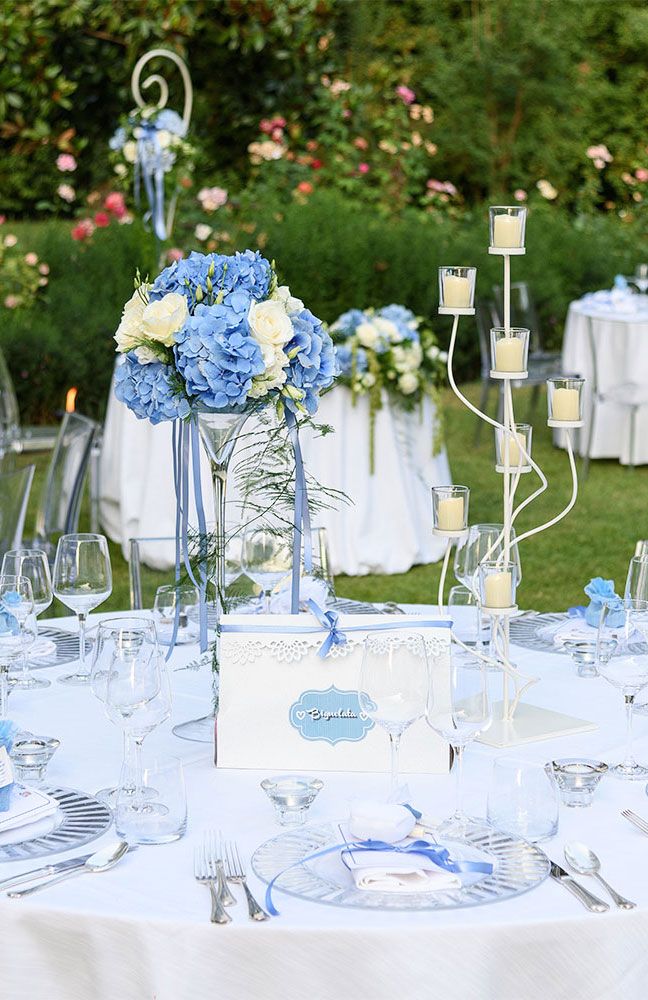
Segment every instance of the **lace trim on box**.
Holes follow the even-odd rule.
[[[323,632],[311,636],[276,638],[270,637],[262,638],[257,636],[239,637],[232,641],[233,636],[222,636],[221,643],[226,647],[228,660],[241,666],[253,663],[265,655],[281,663],[293,663],[301,661],[315,649],[319,649],[327,633]],[[364,638],[355,638],[349,635],[345,644],[332,646],[326,659],[334,659],[347,656],[359,646],[363,645]],[[449,648],[447,639],[425,636],[426,648],[431,657],[436,658],[447,652]]]

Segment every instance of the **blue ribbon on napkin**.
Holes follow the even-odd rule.
[[[313,853],[303,859],[288,866],[272,878],[267,887],[265,895],[265,907],[271,915],[276,916],[280,913],[273,904],[272,893],[278,880],[290,870],[340,850],[341,855],[358,852],[392,852],[400,854],[423,856],[445,871],[457,874],[466,873],[479,873],[489,875],[493,873],[493,865],[487,862],[455,861],[451,858],[449,851],[441,845],[423,840],[417,840],[404,845],[398,845],[378,840],[366,840],[354,842],[343,842]]]

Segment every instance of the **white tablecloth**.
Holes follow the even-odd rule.
[[[316,422],[333,426],[337,432],[324,438],[304,434],[304,454],[307,470],[323,485],[341,491],[353,502],[317,514],[316,524],[328,528],[333,573],[356,574],[406,572],[412,565],[433,562],[443,555],[443,544],[431,531],[430,486],[451,483],[446,452],[433,455],[434,406],[427,398],[421,411],[407,414],[385,405],[376,415],[375,475],[369,475],[369,420],[367,399],[360,400],[352,407],[350,391],[339,386],[323,398]],[[175,527],[175,502],[172,473],[171,425],[167,423],[156,426],[138,419],[110,393],[101,461],[101,522],[108,536],[126,547],[129,537],[174,536]],[[164,550],[157,546],[142,547],[147,563],[160,568],[171,565],[175,554],[171,542]],[[208,463],[203,455],[203,487],[206,498],[210,492]]]
[[[584,427],[578,434],[578,446],[581,454],[585,454],[589,440],[592,411],[592,392],[595,376],[588,326],[591,322],[597,357],[597,374],[599,391],[604,393],[616,387],[633,385],[632,391],[648,403],[648,309],[638,309],[632,313],[611,309],[605,310],[586,299],[571,303],[566,321],[562,357],[564,370],[578,373],[587,380],[584,390]],[[623,465],[630,462],[630,407],[616,402],[598,402],[590,450],[590,458],[618,458]],[[638,412],[636,426],[634,464],[648,463],[648,405],[643,405]],[[561,443],[561,432],[556,432],[556,443]]]
[[[193,880],[193,849],[206,827],[221,828],[225,837],[235,837],[246,860],[260,843],[280,832],[259,782],[263,773],[215,770],[207,747],[175,739],[168,724],[149,738],[153,749],[174,753],[185,761],[190,821],[185,839],[170,845],[140,848],[109,873],[78,878],[23,901],[0,898],[0,996],[5,1000],[214,1000],[301,1000],[305,995],[322,1000],[393,1000],[398,998],[455,1000],[645,1000],[648,973],[648,840],[618,814],[626,806],[648,817],[644,784],[604,778],[591,808],[561,809],[559,833],[544,848],[560,862],[564,843],[575,838],[589,844],[600,856],[609,882],[640,905],[635,911],[588,914],[568,892],[550,880],[518,898],[470,909],[412,914],[350,910],[303,901],[277,893],[280,916],[258,926],[249,921],[241,897],[227,928],[209,924],[209,892]],[[14,692],[9,699],[12,717],[39,733],[61,737],[62,745],[50,766],[50,781],[90,791],[115,781],[119,770],[120,738],[89,691],[55,685],[43,692]],[[579,680],[568,657],[515,650],[516,663],[543,675],[530,701],[561,708],[599,723],[598,731],[529,746],[523,756],[542,762],[557,756],[593,755],[615,763],[622,751],[624,725],[621,698],[603,679]],[[312,821],[343,820],[352,793],[385,793],[388,776],[324,774],[325,786],[311,810]],[[411,800],[431,816],[450,811],[454,776],[409,776]],[[202,713],[209,686],[207,673],[174,673],[174,723]],[[477,745],[466,752],[467,809],[483,816],[492,750]],[[637,719],[638,756],[648,760],[648,719]],[[0,879],[35,866],[25,862],[0,864]],[[174,665],[194,655],[194,648],[174,652]],[[264,886],[252,875],[251,887],[262,899]],[[115,839],[110,832],[96,845]]]

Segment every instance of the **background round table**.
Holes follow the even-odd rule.
[[[451,478],[445,448],[435,454],[435,407],[427,397],[420,408],[408,413],[390,406],[388,400],[375,416],[375,473],[369,474],[369,411],[366,397],[353,404],[349,389],[339,386],[322,398],[315,423],[332,425],[336,433],[321,437],[305,431],[302,437],[306,470],[322,485],[342,492],[351,501],[317,513],[314,525],[327,527],[333,574],[404,573],[414,565],[437,561],[443,554],[443,542],[432,534],[430,486],[450,484]],[[111,393],[107,412],[101,461],[101,524],[108,536],[126,549],[129,537],[175,536],[175,501],[172,466],[171,423],[154,426],[137,418]],[[143,559],[154,568],[165,569],[174,563],[174,546],[170,541],[166,547],[142,545]],[[209,519],[211,506],[211,489],[208,462],[201,454],[203,489]],[[236,513],[235,478],[236,451],[231,462],[229,509]]]

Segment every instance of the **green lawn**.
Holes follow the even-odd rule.
[[[591,463],[589,476],[580,491],[576,507],[565,520],[553,528],[524,542],[521,548],[523,579],[519,592],[520,605],[542,611],[561,609],[583,601],[582,588],[592,576],[599,575],[615,579],[617,591],[623,587],[627,565],[637,539],[648,536],[648,466],[629,470],[610,460]],[[448,392],[444,400],[446,419],[446,439],[454,482],[471,486],[471,522],[501,521],[501,477],[494,472],[492,433],[485,427],[479,447],[472,445],[476,419]],[[570,476],[566,453],[553,447],[549,430],[540,424],[545,412],[542,400],[535,419],[533,454],[549,479],[549,490],[520,515],[517,524],[519,532],[551,518],[565,506],[570,494]],[[439,564],[416,567],[406,574],[390,576],[338,577],[335,587],[339,595],[368,600],[435,601]],[[113,594],[101,610],[121,610],[129,605],[128,571],[119,547],[111,544],[114,581]],[[35,504],[48,456],[23,456],[21,462],[37,461],[37,470],[28,517],[26,535],[31,531]],[[528,395],[525,389],[516,394],[518,420],[526,419]],[[524,476],[520,498],[537,487],[536,475]],[[86,497],[80,526],[87,530],[88,520]],[[477,386],[470,386],[471,397],[476,398]],[[398,530],[398,525],[385,525],[385,530]],[[54,607],[54,613],[63,614],[65,609]]]

